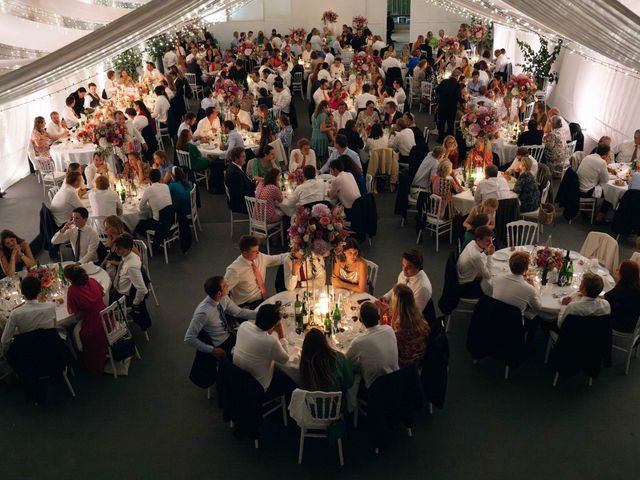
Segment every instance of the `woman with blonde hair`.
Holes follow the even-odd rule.
[[[399,366],[401,366],[413,363],[418,365],[422,362],[426,349],[426,343],[430,330],[429,326],[416,304],[413,292],[407,285],[401,284],[397,284],[393,289],[390,311],[391,315],[391,325],[395,332],[397,341]]]
[[[50,144],[51,138],[45,128],[45,119],[41,115],[34,118],[34,126],[32,131],[30,140],[36,157],[44,157],[51,158],[50,153]]]
[[[441,197],[440,212],[440,218],[445,219],[453,218],[456,213],[452,201],[452,194],[460,193],[464,190],[454,177],[451,176],[452,170],[452,163],[448,160],[444,160],[438,163],[436,170],[436,175],[431,179],[432,193]]]
[[[460,159],[458,147],[458,144],[454,136],[448,134],[443,141],[443,146],[445,150],[445,156],[452,164],[453,169],[458,168]]]
[[[108,252],[108,254],[102,262],[101,267],[107,271],[113,281],[117,268],[122,258],[115,252],[114,241],[126,232],[125,225],[119,217],[115,215],[111,215],[104,219],[103,223],[105,238],[104,242]],[[141,257],[140,253],[135,244],[132,250],[137,256]]]
[[[490,141],[483,138],[477,138],[473,148],[469,152],[465,164],[467,169],[474,168],[480,168],[484,169],[487,165],[493,165],[493,154]]]
[[[478,205],[473,207],[463,223],[463,225],[469,232],[474,228],[473,223],[475,217],[479,214],[486,214],[488,217],[488,222],[486,226],[493,230],[495,227],[495,217],[499,204],[497,198],[490,198]]]

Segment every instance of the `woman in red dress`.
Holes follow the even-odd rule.
[[[99,375],[103,374],[108,347],[107,341],[99,313],[105,308],[104,299],[104,289],[95,279],[89,278],[85,270],[77,265],[68,265],[64,270],[65,278],[71,283],[67,295],[67,308],[69,313],[77,316],[81,323],[80,336],[82,343],[81,361],[84,368],[92,374]]]

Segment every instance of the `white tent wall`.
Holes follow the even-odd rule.
[[[440,29],[444,29],[446,35],[453,36],[457,34],[460,24],[469,21],[470,19],[457,14],[448,12],[432,4],[425,2],[425,0],[411,0],[411,9],[410,38],[411,42],[415,41],[418,35],[426,35],[427,31],[432,31],[435,37]]]

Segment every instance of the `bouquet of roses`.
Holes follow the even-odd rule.
[[[381,62],[380,57],[374,57],[363,52],[359,52],[352,57],[351,65],[351,69],[357,74],[366,74],[372,66],[376,65],[377,67]]]
[[[447,36],[440,40],[439,41],[438,45],[447,55],[455,54],[459,53],[459,43],[458,38],[454,37]]]
[[[299,168],[293,172],[289,174],[288,179],[289,182],[296,185],[296,186],[302,184],[305,180],[303,172],[303,169]]]
[[[470,32],[473,39],[477,41],[482,41],[486,36],[488,32],[487,26],[483,23],[475,23],[471,25],[471,32]]]
[[[362,16],[354,16],[352,20],[352,24],[354,28],[358,30],[362,30],[367,27],[368,23],[367,18]]]
[[[313,254],[323,257],[327,256],[333,251],[336,255],[341,252],[349,233],[344,227],[345,216],[342,207],[337,207],[332,210],[324,204],[318,204],[309,209],[301,206],[292,220],[288,233],[291,247],[303,253],[303,258],[307,258]]]
[[[489,140],[497,138],[501,126],[501,122],[498,115],[496,108],[482,105],[474,105],[460,120],[460,125],[466,140],[473,141],[477,138],[483,138]]]
[[[220,103],[227,104],[229,105],[242,98],[243,94],[241,86],[236,82],[227,78],[216,83],[214,87],[214,92],[215,96]]]
[[[82,129],[78,130],[76,135],[79,141],[85,144],[93,143],[94,135],[93,128],[94,130],[94,123],[87,123]]]
[[[248,57],[252,55],[257,52],[257,47],[253,42],[244,40],[246,41],[239,43],[237,49],[238,53],[244,55]]]
[[[531,76],[524,74],[518,74],[512,76],[509,81],[507,85],[507,91],[511,93],[515,98],[521,95],[525,98],[532,96],[537,91],[537,87],[535,82]]]
[[[105,143],[112,146],[119,147],[124,144],[126,132],[125,128],[111,120],[96,122],[94,129],[94,143],[102,147],[106,147]]]
[[[562,251],[545,247],[545,248],[538,250],[536,254],[535,263],[536,266],[542,268],[546,267],[549,269],[554,269],[560,270],[562,266],[563,262],[563,255]]]
[[[32,269],[28,271],[27,276],[34,277],[41,281],[41,288],[46,290],[52,286],[54,281],[56,277],[52,272],[47,266],[40,266],[40,267]]]
[[[297,39],[305,39],[307,34],[306,30],[302,27],[300,27],[296,28],[290,29],[290,34],[292,38]]]
[[[323,13],[321,18],[322,22],[327,23],[334,23],[336,22],[338,18],[338,14],[332,10],[328,10]]]

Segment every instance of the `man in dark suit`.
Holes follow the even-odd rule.
[[[246,86],[247,82],[247,74],[243,66],[242,60],[237,60],[235,64],[230,68],[229,73],[229,78],[237,82],[242,86]]]
[[[397,120],[401,118],[402,115],[397,110],[397,106],[394,101],[390,101],[385,103],[385,112],[383,116],[383,127],[387,128],[395,124]]]
[[[542,130],[538,130],[537,126],[537,122],[535,118],[533,118],[528,121],[527,127],[527,131],[521,132],[518,137],[517,142],[517,146],[532,145],[542,145],[543,141],[543,136],[544,132]]]
[[[444,80],[435,88],[439,99],[438,103],[437,122],[439,143],[443,142],[445,135],[454,135],[455,125],[455,119],[458,103],[461,99],[461,87],[458,79],[462,73],[456,68],[452,73],[450,77]]]
[[[84,109],[85,100],[84,99],[88,91],[83,87],[79,87],[71,96],[75,99],[75,103],[73,109],[78,117],[80,117]]]
[[[195,75],[196,85],[204,85],[202,78],[203,73],[201,68],[195,56],[194,56],[188,64],[187,69],[188,73],[191,73]]]
[[[355,120],[348,120],[343,128],[338,131],[338,135],[344,135],[347,139],[347,144],[348,148],[356,152],[364,148],[364,143],[361,136],[359,134],[356,129],[356,124]]]
[[[232,212],[241,213],[247,213],[246,203],[244,197],[246,196],[251,197],[255,196],[255,182],[249,178],[243,169],[246,162],[246,155],[244,149],[240,147],[234,147],[230,154],[230,162],[225,172],[225,184],[229,193],[229,206]]]
[[[415,143],[417,145],[425,145],[425,137],[422,131],[416,125],[414,116],[409,112],[404,112],[403,117],[407,122],[408,126],[412,131],[414,135]]]
[[[361,31],[357,31],[355,35],[353,37],[351,41],[351,45],[354,51],[356,52],[360,51],[364,43],[364,39],[363,39]]]

